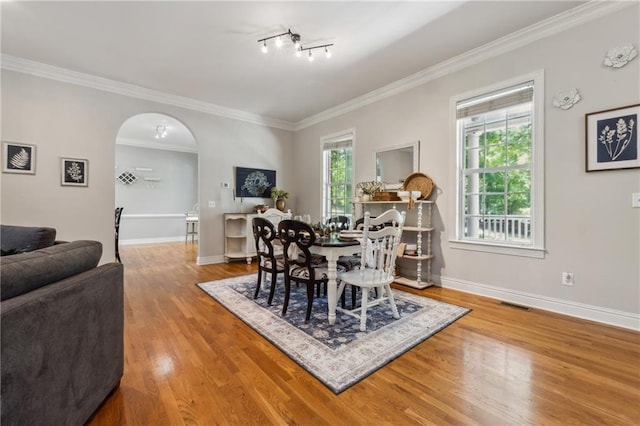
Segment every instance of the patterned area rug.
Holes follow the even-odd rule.
[[[393,319],[390,308],[386,303],[368,310],[367,332],[359,331],[359,319],[337,311],[336,324],[332,326],[328,324],[326,295],[314,298],[311,319],[305,323],[306,303],[306,287],[292,285],[289,307],[286,316],[281,316],[285,288],[280,275],[271,307],[267,305],[268,289],[262,289],[257,299],[253,299],[257,276],[253,274],[228,279],[197,284],[203,290],[276,346],[337,394],[343,391],[455,321],[471,310],[398,290],[393,291],[401,318],[397,320]],[[347,304],[352,297],[347,293]]]

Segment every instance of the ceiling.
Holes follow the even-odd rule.
[[[300,1],[278,2],[265,1],[127,2],[34,2],[2,1],[1,6],[1,45],[3,54],[134,85],[260,116],[295,123],[555,15],[580,5],[583,1],[432,1],[394,2],[372,1],[308,2]],[[301,34],[303,47],[334,42],[333,56],[327,60],[318,50],[314,62],[296,56],[290,43],[278,51],[272,46],[268,54],[261,53],[258,39],[289,30]]]

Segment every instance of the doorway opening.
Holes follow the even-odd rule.
[[[120,245],[175,242],[180,241],[189,244],[197,244],[199,233],[198,169],[198,146],[192,133],[182,122],[165,114],[153,113],[142,113],[131,117],[123,123],[116,137],[115,174],[115,196],[116,208],[123,207],[119,229],[119,241]]]

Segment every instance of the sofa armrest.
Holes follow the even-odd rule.
[[[117,385],[123,373],[124,358],[123,351],[123,265],[118,263],[109,263],[13,298],[1,302],[1,384],[2,408],[0,424],[83,424]]]

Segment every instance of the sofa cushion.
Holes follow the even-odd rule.
[[[56,229],[47,227],[32,227],[5,225],[1,225],[0,230],[1,249],[4,254],[13,254],[32,251],[48,247],[54,244],[56,236]]]
[[[0,300],[8,299],[28,292],[38,288],[96,267],[102,255],[102,243],[95,241],[78,240],[73,242],[61,244],[30,252],[0,258]]]

